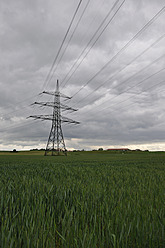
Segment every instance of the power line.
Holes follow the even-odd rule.
[[[65,48],[59,59],[59,60],[55,68],[54,69],[53,73],[50,79],[51,80],[58,67],[58,66],[62,59],[64,55],[65,54],[68,47],[70,43],[70,42],[74,35],[78,27],[81,20],[84,15],[87,8],[91,0],[87,0],[89,1],[87,2],[83,11],[74,29]]]
[[[144,50],[137,56],[128,63],[123,67],[117,71],[116,70],[115,74],[106,80],[100,85],[95,89],[79,101],[75,103],[78,104],[90,96],[94,93],[104,85],[117,77],[120,72],[121,72],[129,66],[134,62],[140,57],[143,55],[150,49],[163,39],[165,38],[165,34],[164,34],[160,37],[148,47]],[[140,69],[140,71],[138,73],[142,71]]]
[[[109,113],[115,112],[119,110],[120,110],[120,114],[121,114],[121,110],[122,110],[131,106],[132,108],[132,105],[137,104],[137,102],[132,102],[127,105],[121,107],[117,109],[110,109]],[[165,82],[164,80],[162,81],[161,81],[158,83],[154,85],[153,85],[150,87],[144,90],[147,91],[151,89],[153,89],[157,86],[160,85]],[[120,105],[118,104],[125,102],[134,97],[135,96],[132,96],[116,104],[113,104],[112,107],[116,105]],[[136,95],[139,95],[143,93],[145,91],[140,92],[136,93]],[[104,113],[104,111],[105,109],[104,109],[100,112]],[[101,111],[97,111],[97,115],[99,112]],[[106,109],[111,108],[109,107],[107,108]],[[92,117],[94,115],[93,113]],[[162,90],[161,91],[162,93]],[[90,116],[91,118],[91,115]]]
[[[127,93],[130,89],[134,88],[139,85],[143,83],[143,82],[147,80],[153,76],[154,76],[160,72],[164,70],[164,68],[160,70],[159,71],[154,73],[141,81],[138,83],[129,88],[129,89],[122,92],[118,94],[118,95],[111,98],[103,102],[99,105],[97,107],[113,100],[119,96],[124,93]],[[152,65],[157,62],[165,56],[165,55],[163,55],[161,56],[155,60],[145,67],[140,70],[140,72],[141,72],[148,68]],[[139,72],[138,72],[134,74],[130,77],[122,82],[116,87],[112,88],[114,89],[117,88],[117,87],[122,85],[134,78]]]
[[[162,81],[161,81],[158,83],[154,85],[153,85],[150,87],[144,90],[146,91],[147,89],[147,91],[154,88],[159,85],[165,82],[164,80]],[[133,105],[134,104],[136,104],[136,102],[129,104],[120,108],[120,110]],[[127,99],[122,101],[123,102],[119,102],[121,103],[125,102],[134,97],[135,96],[132,96],[128,98]],[[136,95],[139,95],[144,91],[136,93]],[[109,112],[113,112],[117,110],[112,110]],[[113,105],[111,106],[118,105],[118,103]],[[104,108],[103,110],[105,110]]]
[[[124,51],[139,37],[137,36],[140,36],[142,32],[146,30],[157,18],[158,20],[158,18],[165,10],[165,6],[158,12],[157,13],[157,14],[148,21],[134,36],[119,50],[105,65],[90,79],[74,94],[73,94],[72,98],[74,97],[83,89],[94,79],[108,66]]]
[[[129,90],[135,88],[135,87],[140,85],[141,84],[145,81],[156,75],[165,69],[165,68],[163,68],[144,79],[137,84],[136,84],[131,87],[126,91],[122,92],[116,96],[108,100],[107,100],[99,105],[97,107],[101,105],[107,103],[105,102],[109,102],[121,95],[121,94],[129,92]],[[33,123],[28,124],[15,126],[14,127],[10,126],[6,128],[9,128],[2,131],[7,131],[10,127],[10,129],[14,129],[22,127],[31,125]],[[151,63],[141,70],[141,71],[147,68],[158,61],[159,60],[165,56],[165,55],[164,55],[160,57]],[[138,75],[136,74],[140,72],[137,72],[128,79],[122,82],[120,85],[128,81],[130,81],[130,79],[131,79],[136,75]],[[117,105],[124,102],[128,100],[133,97],[131,97],[123,101],[116,104],[114,104],[111,106]],[[104,110],[109,108],[109,106],[105,108],[104,108],[99,111],[98,112],[98,113],[104,111]],[[160,84],[159,82],[157,85]],[[154,87],[153,85],[151,88]],[[87,113],[90,111],[85,112]],[[1,129],[0,131],[2,132]]]
[[[94,17],[88,25],[88,31],[87,29],[85,33],[84,34],[84,38],[88,32],[89,28],[91,28],[92,24],[96,22],[95,21],[97,16],[96,14]],[[69,70],[67,74],[63,79],[64,80],[61,80],[62,84],[70,73],[74,66],[78,61],[81,56],[81,54],[78,59],[77,57],[76,63],[75,61],[74,65],[72,65],[72,66]],[[104,4],[106,0],[105,0],[101,2],[98,9],[100,10],[103,4]],[[64,88],[64,86],[60,87],[63,88]],[[87,49],[87,46],[86,47]]]
[[[162,12],[162,10],[165,8],[163,7],[157,14],[158,17]],[[29,98],[28,98],[23,101],[21,102],[23,102],[34,97],[36,96],[34,96]],[[163,36],[165,35],[161,36],[158,40],[158,41],[157,41],[154,43],[158,42],[160,38],[161,39],[165,37]],[[86,97],[81,100],[81,101],[90,95],[92,94],[90,92],[90,94],[86,96]],[[145,50],[147,50],[152,46],[156,44],[153,43],[150,47]],[[96,89],[95,90],[95,91],[99,88],[105,83],[106,83],[105,81],[103,84]],[[80,2],[76,10],[76,13],[78,8],[79,8],[80,4]],[[153,21],[154,16],[149,22],[151,22],[152,19],[152,23]],[[74,97],[77,93],[78,94],[78,93],[81,89],[75,94],[73,95]],[[72,17],[72,21],[73,23],[73,19]],[[136,56],[135,60],[137,58]],[[124,69],[123,67],[122,71]],[[79,100],[78,104],[80,102]],[[140,56],[143,54],[139,55]],[[16,112],[19,110],[15,111]],[[108,80],[109,80],[108,78],[107,82]]]
[[[73,31],[65,49],[62,54],[60,58],[60,61],[58,61],[58,65],[61,60],[64,54],[65,53],[68,46],[71,40],[72,39],[75,32],[83,16],[84,15],[87,8],[91,0],[87,0],[89,1],[87,2],[83,11],[74,29],[74,31]],[[25,109],[29,106],[24,106],[23,108],[21,104],[21,108],[20,110],[18,109],[14,111],[2,114],[3,117],[11,114],[17,112],[22,111],[22,109]],[[34,95],[30,97],[18,102],[14,104],[15,106],[20,105],[20,104],[29,100],[38,96],[38,94],[37,94],[35,95]],[[52,72],[55,73],[55,72],[56,71]]]
[[[113,90],[119,87],[120,86],[125,84],[126,83],[127,83],[140,73],[144,71],[150,67],[154,64],[158,62],[160,60],[165,56],[165,54],[162,55],[147,65],[138,71],[136,72],[131,76],[120,83],[116,86],[110,89],[111,90]],[[117,95],[118,96],[114,96],[114,97],[107,100],[98,105],[99,106],[100,106],[106,103],[107,102],[111,101],[112,100],[117,97],[119,96]],[[102,98],[100,97],[95,99],[94,100],[94,101],[99,100],[97,99]],[[83,98],[83,99],[84,100],[86,97]],[[78,103],[81,102],[80,100]],[[123,91],[126,92],[128,91]],[[89,102],[88,103],[89,105]]]
[[[124,4],[125,0],[121,3],[113,15],[108,22],[99,35],[94,42],[90,47],[89,46],[92,41],[95,37],[104,24],[107,19],[120,0],[117,0],[112,7],[102,22],[98,28],[95,32],[90,40],[77,59],[65,77],[62,81],[62,84],[66,79],[67,77],[73,69],[74,69],[74,70],[69,77],[63,86],[63,89],[65,85],[66,85],[78,68],[82,63],[90,51],[96,43],[103,33],[108,26],[112,21],[122,6]],[[87,52],[86,53],[82,58],[78,64],[78,62],[81,57],[84,53],[85,51],[88,47],[89,47],[89,48]],[[77,63],[75,70],[74,68]]]
[[[115,97],[111,99],[110,100],[110,101],[122,94],[125,93],[129,92],[130,89],[132,89],[140,85],[144,82],[156,75],[165,70],[165,68],[163,68],[161,69],[147,77],[139,82],[139,83],[134,85],[129,88],[129,90],[122,92],[118,94],[119,95]],[[119,103],[122,103],[126,100],[123,101]],[[107,108],[103,108],[102,110],[106,109]],[[130,99],[129,97],[127,100]]]
[[[77,7],[75,12],[72,18],[68,28],[64,37],[61,44],[59,49],[56,55],[51,67],[49,72],[46,78],[42,88],[46,87],[46,86],[50,81],[51,80],[50,76],[54,67],[55,64],[61,51],[67,37],[72,25],[78,11],[82,2],[82,0],[80,0]]]
[[[146,81],[151,78],[163,71],[165,70],[165,68],[163,68],[154,73],[150,75],[136,84],[129,88],[129,90],[125,91],[124,91],[120,93],[116,96],[112,98],[111,99],[106,101],[96,107],[98,108],[98,106],[99,106],[106,103],[106,102],[110,102],[110,101],[124,93],[128,93],[130,89],[132,89],[138,86],[139,86]],[[126,101],[127,101],[132,98],[132,96],[128,98],[112,105],[113,106],[118,105]],[[110,108],[108,107],[110,106],[106,107],[96,112],[99,113],[103,111],[105,111],[103,110]],[[158,83],[158,84],[162,83],[162,81]],[[141,93],[140,91],[139,95]],[[151,88],[153,87],[152,85]]]
[[[22,125],[22,124],[12,126],[8,126],[6,129],[0,130],[0,132],[8,131],[10,128],[10,130],[12,129],[16,129],[22,127],[30,126],[40,122],[41,121],[35,120],[35,123],[34,121],[29,123],[28,124],[26,120],[26,124]],[[162,81],[161,81],[158,83],[144,90],[147,91],[154,88],[159,85],[165,82],[164,80]],[[117,109],[118,110],[124,109],[126,107],[132,106],[132,105],[137,103],[132,103],[130,104],[129,104],[121,108]],[[111,105],[113,106],[118,105],[121,103],[125,102],[133,97],[129,97],[131,98],[128,98],[125,100],[116,104]],[[112,112],[116,111],[116,109],[114,110],[110,110],[110,112]],[[140,92],[138,93],[135,94],[138,95],[142,93],[143,92]],[[102,109],[101,112],[102,112],[106,109]],[[98,113],[101,111],[96,112]],[[88,113],[87,111],[86,113]]]
[[[2,114],[4,113],[2,113],[1,117],[4,117],[9,115],[23,110],[24,109],[28,108],[29,106],[28,105],[24,106],[20,105],[22,103],[34,98],[38,96],[38,94],[37,94],[35,95],[34,95],[21,101],[14,103],[14,106],[18,106],[19,105],[21,109],[14,110],[7,113]],[[7,109],[10,108],[9,106]]]
[[[23,122],[27,124],[22,125],[24,124],[13,125],[5,127],[5,129],[0,129],[0,132],[4,132],[9,130],[10,128],[10,130],[15,129],[22,127],[24,127],[35,124],[36,123],[38,122],[39,124],[39,121],[35,121],[35,123],[34,122],[34,121],[29,123],[28,124],[26,119],[25,121]]]
[[[123,81],[115,87],[114,87],[110,90],[113,90],[119,87],[120,86],[125,84],[126,83],[127,83],[140,73],[144,71],[160,60],[165,56],[165,54],[163,55],[162,55],[150,63],[146,66],[144,67],[139,71],[138,71],[128,78]],[[101,103],[99,106],[106,103],[107,102],[111,101],[112,100],[117,97],[118,97],[118,95],[114,97]],[[93,100],[95,101],[98,99]]]
[[[30,99],[30,98],[29,97],[29,99]],[[25,101],[25,100],[24,99],[24,101]]]

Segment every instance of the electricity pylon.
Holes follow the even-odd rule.
[[[39,115],[29,116],[29,118],[39,119],[44,120],[51,120],[52,124],[48,140],[45,151],[45,156],[51,153],[52,156],[56,155],[60,155],[62,153],[67,156],[67,152],[64,140],[64,138],[61,125],[63,122],[66,123],[79,124],[79,122],[73,120],[68,118],[61,115],[61,110],[73,111],[77,111],[77,109],[74,109],[64,104],[60,103],[60,98],[62,97],[66,99],[71,99],[71,97],[69,97],[59,92],[59,83],[57,79],[56,91],[52,92],[43,91],[41,94],[47,94],[55,97],[53,102],[36,102],[31,105],[37,104],[44,107],[52,107],[53,109],[53,114],[51,115]]]

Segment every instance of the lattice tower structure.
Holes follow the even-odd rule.
[[[29,118],[34,118],[35,120],[39,119],[44,120],[51,120],[52,122],[51,128],[46,147],[44,156],[45,155],[46,156],[51,154],[52,156],[56,155],[60,155],[62,154],[67,155],[67,151],[62,130],[62,123],[80,124],[79,123],[79,122],[63,116],[61,115],[61,111],[71,111],[69,112],[77,111],[77,109],[75,109],[66,105],[61,103],[60,99],[63,98],[66,100],[72,99],[69,97],[59,92],[59,81],[57,80],[56,90],[53,92],[44,91],[40,94],[46,94],[50,95],[54,97],[54,101],[52,102],[36,102],[31,105],[39,105],[43,107],[52,107],[53,111],[52,115],[37,115],[29,116]]]

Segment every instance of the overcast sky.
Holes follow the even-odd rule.
[[[77,0],[35,0],[0,0],[0,51],[1,55],[0,64],[0,150],[16,149],[45,148],[52,123],[48,121],[43,122],[25,118],[31,115],[42,114],[49,114],[51,109],[29,106],[36,101],[51,101],[52,99],[43,95],[37,95],[44,90],[54,90],[58,78],[61,92],[74,98],[64,103],[79,109],[76,113],[70,113],[64,112],[63,115],[82,123],[78,125],[62,125],[67,149],[91,149],[121,147],[135,148],[154,150],[165,150],[165,24],[165,4],[164,0],[85,0],[81,2]],[[79,8],[70,28],[62,47],[61,46],[79,2]],[[57,55],[60,50],[51,76],[51,80],[47,80],[51,67]]]

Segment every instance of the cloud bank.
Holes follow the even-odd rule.
[[[66,103],[80,110],[72,114],[64,112],[63,115],[81,122],[78,126],[62,125],[67,148],[80,149],[92,149],[100,147],[108,148],[115,147],[140,147],[144,149],[159,150],[165,150],[165,132],[164,127],[165,117],[164,113],[165,81],[165,10],[139,34],[135,36],[164,6],[164,0],[148,0],[144,1],[126,0],[113,18],[114,13],[123,1],[119,1],[106,20],[100,31],[96,32],[115,2],[106,0],[83,1],[75,18],[56,64],[57,68],[51,80],[45,83],[46,78],[66,32],[69,24],[77,7],[78,2],[74,0],[68,1],[64,0],[60,1],[47,0],[33,1],[8,0],[0,2],[0,49],[1,53],[0,68],[0,150],[18,148],[16,149],[45,148],[51,125],[51,122],[42,122],[25,119],[30,115],[51,113],[51,109],[43,109],[29,106],[35,101],[51,101],[51,99],[44,96],[37,96],[43,90],[54,90],[57,78],[59,79],[61,92],[74,97]],[[127,43],[129,45],[123,50]],[[134,37],[133,41],[128,43]]]

